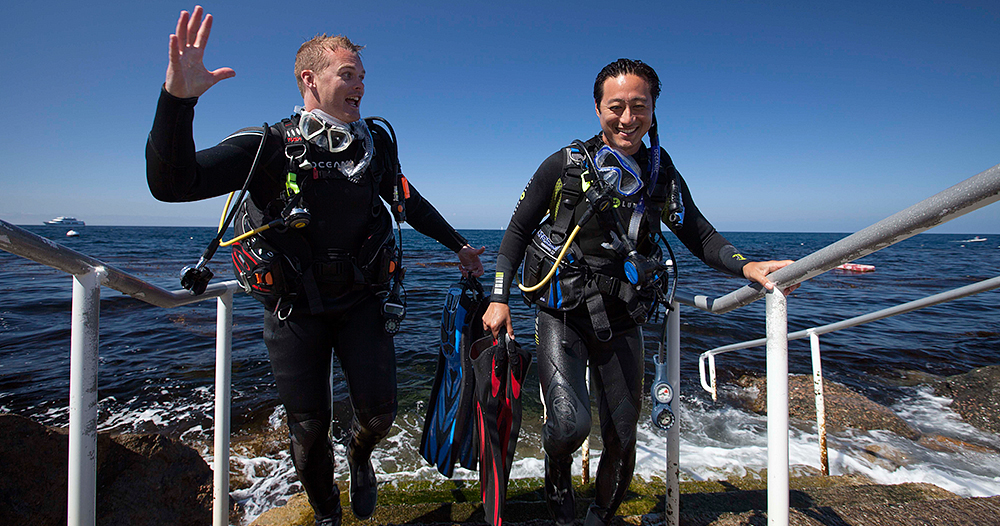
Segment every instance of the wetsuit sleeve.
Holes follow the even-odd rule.
[[[563,162],[563,152],[559,151],[548,157],[539,167],[528,183],[521,195],[501,243],[497,258],[494,285],[490,302],[508,303],[510,288],[514,279],[515,271],[520,265],[527,247],[535,230],[549,212],[552,196],[556,183],[562,174]]]
[[[684,208],[684,220],[681,229],[674,229],[667,219],[667,212],[665,207],[661,219],[690,251],[694,255],[713,268],[737,277],[743,277],[742,268],[748,261],[729,241],[716,230],[700,211],[695,204],[686,183],[672,164],[669,169],[680,183]],[[670,160],[663,151],[664,160]]]
[[[196,152],[192,129],[196,98],[183,99],[172,96],[162,88],[152,128],[147,140],[146,153],[147,182],[153,196],[158,200],[170,202],[193,201],[217,196],[241,189],[247,177],[261,139],[260,128],[237,132],[216,146]],[[273,187],[284,165],[280,136],[276,137],[270,130],[258,173],[251,185],[251,194],[261,195],[264,188]]]

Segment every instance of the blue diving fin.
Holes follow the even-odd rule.
[[[467,347],[484,335],[481,320],[489,302],[481,285],[476,278],[470,276],[451,286],[447,293],[441,319],[441,340],[435,377],[424,423],[420,447],[420,454],[444,476],[452,478],[456,462],[466,469],[475,470],[477,466],[478,451],[475,446],[473,420],[475,378],[471,361],[462,357],[469,354]]]

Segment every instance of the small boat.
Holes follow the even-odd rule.
[[[835,267],[835,269],[853,272],[871,272],[875,270],[875,266],[873,265],[862,264],[852,263],[846,263]]]
[[[75,230],[70,229],[66,234],[67,237],[76,237],[80,236],[80,233]]]
[[[86,224],[82,221],[78,220],[74,217],[64,216],[60,216],[50,220],[43,223],[51,226],[83,226]]]

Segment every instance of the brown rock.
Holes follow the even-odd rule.
[[[101,525],[201,525],[211,523],[211,470],[197,452],[177,441],[158,435],[115,435],[99,434],[97,448],[98,463],[96,522]],[[23,417],[3,413],[0,417],[0,454],[4,460],[0,465],[0,524],[63,525],[67,520],[68,437],[64,432],[48,428]]]
[[[833,432],[850,428],[866,430],[885,429],[912,440],[918,439],[921,434],[896,415],[889,409],[835,382],[824,381],[824,400],[827,430]],[[814,422],[816,421],[815,398],[812,376],[790,375],[788,379],[789,385],[789,417]],[[760,414],[766,414],[766,378],[760,377],[745,376],[736,381],[742,387],[755,388],[759,394],[748,403],[748,409]]]
[[[918,443],[922,446],[932,450],[946,452],[957,452],[965,450],[986,454],[995,454],[999,452],[995,449],[988,446],[973,443],[955,438],[938,435],[925,435],[920,438]]]
[[[1000,365],[977,368],[965,374],[948,377],[936,386],[936,393],[940,396],[946,396],[953,400],[951,408],[963,417],[964,421],[980,429],[1000,435]]]
[[[314,516],[313,511],[304,493],[301,493],[294,496],[285,504],[271,509],[262,514],[251,523],[251,526],[310,526],[313,522]],[[351,513],[348,508],[345,508],[345,514],[349,515]]]

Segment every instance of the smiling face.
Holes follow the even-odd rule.
[[[359,55],[347,49],[339,48],[335,50],[326,50],[328,66],[318,71],[306,69],[300,72],[300,79],[304,89],[303,96],[305,110],[319,109],[348,124],[360,119],[360,103],[364,93],[364,83],[365,71]]]
[[[631,156],[639,151],[642,139],[651,127],[654,101],[648,83],[642,77],[632,74],[624,74],[604,80],[602,98],[595,106],[601,124],[603,142]]]

